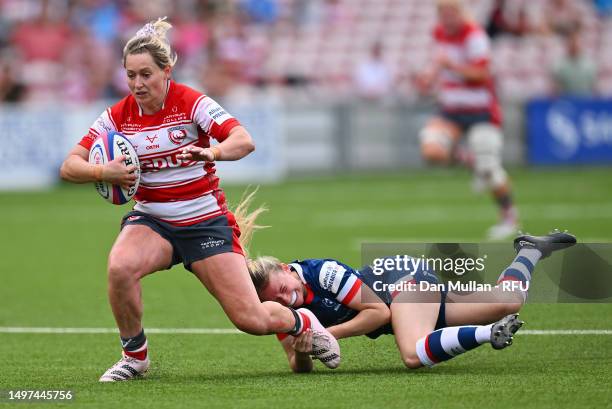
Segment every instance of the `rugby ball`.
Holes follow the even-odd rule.
[[[117,205],[121,205],[130,201],[136,193],[140,182],[140,166],[138,156],[136,150],[127,138],[120,133],[114,131],[102,134],[94,141],[89,153],[89,163],[103,165],[124,154],[126,166],[135,165],[137,178],[135,184],[128,189],[124,189],[120,186],[104,182],[96,182],[95,187],[97,191],[104,199],[113,204]]]

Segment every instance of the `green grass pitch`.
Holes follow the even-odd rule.
[[[598,408],[612,407],[612,335],[518,335],[512,347],[499,352],[485,346],[432,369],[404,370],[392,338],[342,340],[343,364],[333,372],[317,364],[314,374],[292,375],[275,337],[255,337],[242,334],[206,335],[148,334],[152,366],[146,380],[117,384],[98,384],[99,375],[119,358],[119,342],[115,334],[0,334],[0,389],[71,389],[77,398],[64,407],[105,408],[115,405],[160,408],[198,407],[209,408],[253,407],[420,408]],[[368,174],[300,179],[259,188],[257,203],[265,202],[271,210],[260,221],[271,227],[256,234],[251,255],[270,254],[285,260],[313,257],[334,257],[356,266],[360,264],[360,243],[370,241],[481,241],[487,227],[496,221],[496,212],[488,197],[470,192],[468,174],[460,171],[409,171],[386,174]],[[92,186],[62,186],[44,193],[0,193],[0,327],[115,327],[106,298],[105,260],[127,207],[111,206],[98,197]],[[512,172],[523,228],[531,233],[542,233],[554,227],[570,229],[581,241],[612,242],[612,194],[609,168],[516,170]],[[180,267],[144,279],[145,328],[232,328],[219,307],[197,280]],[[521,312],[528,329],[612,329],[612,304],[530,304]],[[236,204],[245,186],[231,186],[225,189],[230,202]],[[61,405],[44,404],[45,409]]]

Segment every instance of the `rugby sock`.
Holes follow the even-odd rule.
[[[518,281],[524,284],[529,282],[536,263],[537,263],[542,256],[540,250],[529,248],[524,248],[519,251],[516,258],[513,261],[500,275],[497,282],[498,284],[504,281],[510,281],[508,280]],[[521,290],[525,302],[526,300],[528,290]]]
[[[135,336],[130,338],[126,338],[120,337],[123,350],[126,355],[139,360],[145,360],[147,356],[147,340],[143,329],[139,334]]]
[[[295,324],[294,328],[287,333],[290,335],[296,336],[299,335],[307,329],[311,327],[311,321],[308,315],[304,314],[293,309],[289,307],[289,310],[293,313],[295,320]]]
[[[448,360],[490,341],[492,324],[483,326],[470,326],[448,327],[437,330],[418,340],[416,346],[416,353],[421,363],[425,366],[430,367],[440,362]]]

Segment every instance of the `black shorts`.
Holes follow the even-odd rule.
[[[452,123],[461,129],[462,132],[466,132],[473,126],[480,123],[492,123],[492,117],[491,113],[486,111],[482,112],[458,112],[440,111],[439,116],[443,119],[447,121]]]
[[[136,211],[131,211],[122,218],[121,229],[127,225],[144,225],[149,227],[165,239],[172,245],[173,251],[172,261],[168,268],[182,262],[187,269],[191,272],[191,263],[219,254],[232,252],[244,255],[239,239],[240,231],[231,212],[204,221],[193,225],[185,226],[176,226],[158,219],[148,214]]]
[[[385,271],[383,275],[379,276],[373,273],[371,266],[365,266],[359,270],[362,277],[362,281],[367,285],[389,306],[393,301],[393,295],[387,291],[376,291],[374,288],[374,282],[378,280],[388,284],[394,283],[407,276],[406,271],[396,271],[398,270]],[[441,297],[438,315],[434,330],[446,327],[446,305],[447,291],[441,291]],[[436,285],[439,281],[435,274],[431,272],[419,269],[412,278],[415,282],[426,281]],[[392,324],[389,323],[367,334],[368,337],[374,339],[384,334],[393,334]]]

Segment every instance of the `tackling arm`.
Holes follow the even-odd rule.
[[[312,333],[308,330],[298,337],[288,336],[281,340],[281,343],[285,351],[291,370],[295,373],[307,373],[312,371],[313,367],[313,363],[309,353],[298,351],[301,350],[307,350],[312,348]],[[304,344],[304,348],[300,347]]]
[[[347,306],[352,309],[360,311],[354,318],[346,322],[326,328],[336,339],[363,335],[371,332],[390,322],[391,314],[389,307],[366,285],[361,285],[361,287]],[[374,302],[365,303],[360,301],[363,299],[371,300]]]

